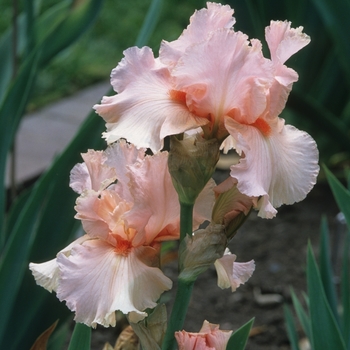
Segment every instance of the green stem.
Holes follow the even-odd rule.
[[[167,330],[163,343],[162,350],[172,350],[176,348],[176,341],[174,336],[175,332],[181,330],[183,327],[188,307],[191,297],[194,281],[190,282],[179,279],[178,282],[178,287],[174,303],[170,317],[168,325]],[[193,208],[194,204],[185,204],[180,202],[180,244],[187,234],[192,234]]]

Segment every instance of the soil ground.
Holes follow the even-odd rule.
[[[336,229],[336,217],[338,210],[327,184],[323,183],[316,185],[304,201],[293,205],[279,208],[276,218],[269,220],[260,219],[253,212],[229,245],[230,250],[237,255],[237,261],[242,262],[254,259],[256,264],[255,272],[248,282],[233,293],[229,290],[220,290],[217,285],[215,268],[211,268],[201,275],[196,282],[184,327],[187,331],[198,332],[205,319],[212,323],[220,324],[220,329],[236,330],[255,316],[253,331],[249,339],[246,350],[286,350],[290,348],[285,328],[283,309],[284,304],[291,305],[290,288],[292,287],[298,296],[306,289],[306,278],[305,273],[307,244],[310,239],[317,256],[321,216],[326,215],[330,226],[331,238]],[[93,332],[93,349],[102,349],[104,342],[108,341],[113,344],[120,329],[99,329]],[[164,273],[174,280],[177,274],[177,262],[164,267]],[[171,300],[175,294],[176,288],[176,283],[172,289],[164,299]],[[222,177],[226,174],[216,174]]]

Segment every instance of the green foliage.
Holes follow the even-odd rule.
[[[84,350],[90,350],[91,336],[91,328],[83,324],[77,323],[76,323],[72,337],[69,345],[68,350],[77,350],[75,349]]]
[[[330,248],[328,226],[324,217],[321,224],[321,237],[319,255],[319,263],[317,264],[315,257],[310,244],[309,243],[307,258],[307,280],[308,294],[306,298],[307,310],[306,312],[301,303],[292,291],[292,297],[294,308],[300,323],[310,343],[313,350],[331,349],[350,349],[350,319],[350,308],[349,244],[350,236],[349,231],[344,238],[344,250],[342,263],[341,282],[341,297],[338,301],[335,285],[329,248]],[[334,176],[328,169],[325,169],[334,196],[345,217],[349,218],[350,211],[349,204],[349,199],[350,193]],[[293,349],[298,349],[298,337],[290,310],[285,306],[285,315],[287,330]]]
[[[254,318],[253,318],[233,333],[230,338],[226,348],[228,350],[244,350],[249,336],[250,331],[254,321]]]

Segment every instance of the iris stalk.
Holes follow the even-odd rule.
[[[183,327],[184,322],[195,281],[185,281],[179,278],[177,291],[174,303],[170,317],[169,322],[163,343],[162,350],[171,350],[176,348],[176,341],[174,336],[175,332],[181,330]],[[192,230],[193,210],[194,204],[185,204],[180,202],[180,244],[187,234],[191,234]]]

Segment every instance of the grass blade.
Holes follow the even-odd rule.
[[[286,324],[287,333],[291,344],[291,349],[294,350],[301,350],[299,349],[298,340],[298,336],[294,322],[293,316],[292,313],[287,305],[284,305],[284,313]]]
[[[346,348],[336,321],[334,317],[326,297],[320,275],[312,249],[309,243],[308,252],[307,275],[308,295],[309,293],[311,327],[313,342],[313,349],[316,350],[330,349],[345,350]]]

